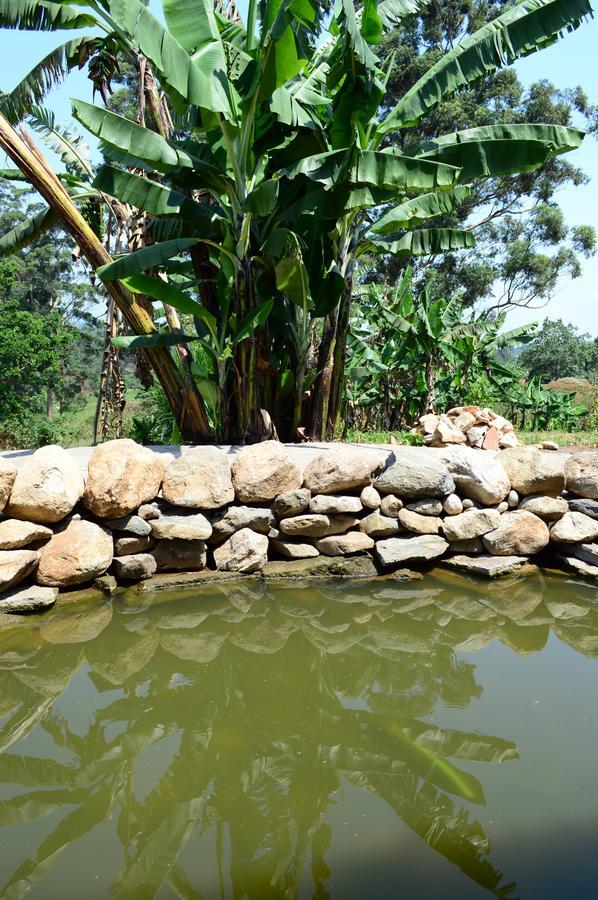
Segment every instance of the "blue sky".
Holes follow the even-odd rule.
[[[586,23],[552,47],[517,62],[515,66],[524,85],[545,77],[560,88],[582,86],[593,103],[598,103],[597,53],[598,49],[598,17]],[[598,256],[584,263],[582,278],[563,282],[546,308],[538,311],[516,310],[510,314],[507,326],[512,327],[532,321],[541,321],[544,317],[561,318],[594,335],[598,335]],[[561,192],[559,199],[569,224],[590,224],[598,229],[598,139],[588,136],[580,149],[569,155],[571,161],[585,170],[592,177],[590,184],[577,189],[571,188]],[[0,35],[0,57],[3,61],[0,77],[0,88],[8,92],[27,72],[31,66],[57,44],[57,35],[38,33],[23,33],[2,31]],[[50,95],[47,103],[61,121],[68,121],[70,109],[69,98],[91,99],[91,85],[82,73],[74,72],[67,81]]]

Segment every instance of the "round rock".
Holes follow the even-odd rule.
[[[201,509],[216,509],[234,501],[235,495],[228,458],[226,454],[214,447],[199,447],[183,451],[181,456],[172,461],[166,468],[162,485],[162,493],[165,500],[173,505]]]
[[[588,543],[598,539],[598,521],[580,512],[567,512],[561,519],[554,524],[551,530],[550,535],[552,541],[563,543]]]
[[[39,584],[60,587],[64,587],[84,583],[107,571],[113,560],[113,541],[110,533],[95,523],[83,520],[72,520],[64,530],[56,534],[41,550],[40,561],[36,577]]]
[[[550,535],[546,523],[532,513],[522,510],[510,511],[500,516],[500,522],[496,529],[484,535],[482,539],[487,550],[494,555],[503,556],[529,556],[539,552],[549,543]]]
[[[511,486],[520,496],[527,496],[531,494],[538,494],[559,495],[565,487],[565,458],[560,454],[548,451],[542,451],[524,446],[514,448],[501,451],[499,457],[500,463],[507,473],[511,482]]]
[[[310,489],[313,494],[331,494],[364,487],[370,484],[376,472],[380,470],[388,455],[386,451],[381,451],[373,448],[369,450],[348,447],[336,447],[319,455],[308,464],[304,473],[304,486]]]
[[[17,474],[8,503],[5,510],[7,516],[38,523],[54,523],[60,521],[70,514],[83,494],[84,488],[84,479],[80,467],[65,450],[58,446],[50,445],[38,449],[24,464]]]
[[[375,482],[375,487],[384,494],[394,494],[410,498],[443,497],[455,491],[455,484],[445,463],[428,448],[416,448],[398,447],[391,456],[385,469]]]
[[[519,508],[525,510],[534,514],[548,522],[558,521],[564,514],[568,512],[569,507],[567,501],[562,498],[558,498],[542,495],[528,495],[520,504]]]
[[[248,528],[244,528],[234,534],[220,547],[214,551],[214,558],[217,569],[225,571],[234,571],[248,574],[262,570],[267,560],[268,547],[269,541],[267,536],[254,532]]]
[[[301,487],[301,472],[284,446],[276,441],[267,441],[246,447],[233,459],[231,467],[232,480],[237,498],[244,503],[256,503],[273,500],[280,494]]]
[[[360,497],[361,502],[364,508],[374,510],[378,509],[381,504],[381,497],[378,491],[371,485],[367,485],[361,492]]]
[[[565,477],[567,490],[581,497],[593,500],[598,500],[598,450],[569,457],[565,465]]]
[[[91,454],[88,465],[88,477],[84,497],[84,505],[98,517],[106,519],[116,518],[129,515],[141,505],[155,498],[159,492],[164,472],[164,462],[161,456],[129,439],[119,439],[97,446]]]

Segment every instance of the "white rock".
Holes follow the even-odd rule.
[[[270,542],[273,550],[281,556],[288,559],[300,559],[313,558],[319,556],[319,552],[313,544],[296,542],[278,539],[275,539]]]
[[[152,534],[157,540],[170,540],[174,539],[189,540],[207,540],[212,534],[212,526],[208,519],[201,513],[190,514],[170,515],[162,515],[157,519],[150,522]]]
[[[439,534],[441,527],[441,519],[435,516],[423,515],[405,508],[401,510],[398,517],[401,525],[406,529],[411,532],[424,535],[429,534]]]
[[[598,538],[598,521],[579,512],[567,512],[552,527],[550,534],[550,540],[561,543],[590,543]]]
[[[380,511],[376,510],[365,517],[359,522],[359,530],[373,538],[389,537],[399,533],[403,530],[397,518],[384,516]]]
[[[226,454],[214,447],[206,446],[186,450],[167,466],[162,485],[162,494],[165,500],[173,505],[201,509],[217,509],[234,501],[235,493],[232,481],[229,461]]]
[[[508,505],[511,510],[518,507],[520,500],[518,493],[513,489],[509,491],[507,498]]]
[[[234,533],[221,547],[214,550],[214,558],[217,569],[224,571],[235,571],[247,574],[261,570],[267,561],[268,545],[268,537],[246,528]]]
[[[6,550],[19,549],[35,542],[41,541],[45,541],[51,538],[53,533],[51,529],[40,524],[28,522],[16,519],[5,519],[0,522],[0,550]]]
[[[547,525],[539,517],[520,509],[502,514],[498,527],[494,530],[484,535],[482,539],[487,550],[494,555],[505,556],[531,556],[546,547],[550,539],[550,535]]]
[[[520,503],[519,508],[525,510],[534,514],[548,522],[558,521],[569,509],[567,501],[562,498],[558,498],[542,495],[529,495]]]
[[[325,515],[313,513],[307,513],[281,520],[279,528],[282,533],[289,536],[298,536],[315,537],[324,536],[330,525],[330,519]]]
[[[586,499],[598,500],[598,450],[582,453],[570,457],[567,461],[565,467],[565,477],[567,490]]]
[[[232,479],[237,499],[244,503],[257,503],[273,500],[282,493],[301,487],[301,473],[298,467],[293,461],[287,449],[278,441],[267,441],[245,447],[234,459],[231,466]]]
[[[371,485],[366,485],[361,492],[360,499],[363,507],[367,509],[376,510],[381,506],[382,499],[378,491]]]
[[[389,459],[386,467],[375,483],[376,488],[383,494],[394,494],[410,498],[433,497],[443,497],[454,492],[455,485],[445,463],[428,448],[397,447]]]
[[[0,551],[0,593],[4,592],[15,585],[19,584],[23,579],[33,572],[38,564],[40,557],[39,551],[23,550],[12,550],[10,551]]]
[[[164,472],[165,464],[162,457],[148,448],[141,446],[129,439],[120,439],[107,442],[94,448],[88,462],[88,477],[83,500],[86,507],[98,517],[106,519],[111,519],[129,515],[141,505],[155,498],[159,492]]]
[[[39,449],[29,457],[18,471],[5,512],[7,516],[39,523],[52,523],[60,521],[70,514],[83,494],[84,488],[84,478],[79,466],[65,450],[58,446],[50,445]]]
[[[383,567],[387,567],[399,565],[406,562],[424,561],[440,557],[448,549],[448,543],[441,537],[437,535],[417,535],[419,536],[404,537],[400,536],[379,541],[376,544],[376,553]]]
[[[113,541],[110,533],[95,523],[84,520],[72,520],[64,530],[57,533],[42,549],[36,579],[39,584],[58,587],[63,587],[85,583],[106,572],[113,560]]]
[[[365,533],[357,531],[352,531],[347,534],[325,537],[315,541],[315,547],[322,554],[328,556],[344,556],[372,549],[375,543],[373,539]]]
[[[446,514],[450,516],[454,516],[459,514],[464,510],[464,505],[461,499],[457,494],[453,493],[444,499],[442,506]]]
[[[0,456],[0,513],[4,510],[10,496],[17,474],[17,468],[12,461]]]
[[[531,447],[521,446],[516,448],[501,451],[499,457],[500,462],[510,479],[512,488],[521,495],[540,494],[558,495],[562,492],[565,486],[564,464],[566,459],[563,455],[550,452],[544,452]]]
[[[331,514],[353,514],[362,512],[363,507],[361,501],[358,497],[350,496],[340,496],[324,495],[320,494],[312,497],[309,506],[310,512],[322,514],[326,515]]]
[[[502,456],[498,457],[489,452],[479,453],[469,447],[449,447],[433,451],[447,465],[457,487],[460,495],[487,505],[499,503],[506,497],[511,487],[509,479],[499,460]]]
[[[469,540],[480,537],[485,534],[496,529],[500,524],[501,516],[498,510],[490,509],[471,509],[460,514],[444,520],[443,525],[444,538],[452,542]]]
[[[374,476],[384,464],[388,456],[387,451],[381,451],[375,448],[362,449],[347,447],[337,447],[318,456],[309,463],[304,472],[304,486],[310,489],[313,494],[331,494],[364,487],[370,484]]]
[[[20,586],[11,590],[0,598],[0,612],[15,614],[24,614],[38,612],[50,607],[55,603],[59,592],[57,588],[32,585],[24,588]]]

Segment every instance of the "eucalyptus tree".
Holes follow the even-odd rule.
[[[339,418],[353,288],[360,257],[373,253],[404,258],[471,247],[475,239],[467,229],[428,227],[427,220],[446,213],[464,199],[473,180],[532,169],[557,154],[578,146],[583,135],[570,127],[523,124],[487,126],[435,137],[406,154],[385,144],[389,136],[417,124],[445,98],[517,58],[553,42],[565,30],[575,28],[591,9],[588,0],[524,0],[481,28],[439,60],[390,110],[385,105],[385,88],[395,60],[381,64],[375,52],[385,30],[417,7],[415,0],[370,0],[360,7],[351,0],[338,0],[332,8],[315,0],[250,0],[246,24],[222,15],[209,0],[164,0],[165,27],[137,0],[71,5],[0,0],[0,25],[20,5],[22,21],[87,15],[149,62],[168,100],[175,129],[170,138],[94,105],[74,100],[73,115],[101,140],[107,163],[96,176],[95,188],[145,211],[157,221],[154,244],[98,268],[105,283],[170,305],[194,320],[195,334],[166,332],[127,339],[130,345],[163,349],[182,341],[199,345],[194,372],[218,435],[235,441],[261,438],[271,418],[279,435],[294,438],[301,424],[313,438],[330,437]]]

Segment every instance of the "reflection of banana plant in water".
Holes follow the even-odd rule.
[[[437,727],[429,720],[439,702],[466,708],[480,693],[473,665],[455,658],[454,647],[482,635],[498,635],[520,652],[541,648],[549,629],[516,625],[524,606],[534,612],[542,601],[537,586],[513,590],[515,620],[505,626],[492,610],[492,587],[481,598],[472,586],[455,597],[454,587],[438,580],[433,590],[420,589],[411,614],[401,603],[401,587],[353,589],[350,606],[336,590],[323,588],[319,594],[287,590],[261,600],[249,588],[185,605],[168,604],[139,616],[115,616],[100,638],[85,643],[84,654],[99,695],[86,734],[52,706],[83,661],[81,645],[54,647],[21,637],[0,642],[3,712],[8,719],[0,733],[5,752],[0,757],[0,783],[21,784],[23,791],[0,802],[0,822],[6,826],[50,815],[61,818],[30,857],[22,861],[4,888],[3,898],[23,897],[72,843],[111,818],[125,853],[121,871],[111,886],[111,898],[153,898],[165,883],[181,898],[201,896],[188,873],[189,853],[201,836],[215,833],[224,893],[225,859],[229,857],[233,896],[264,899],[299,895],[302,876],[311,866],[315,897],[326,898],[326,853],[334,837],[326,819],[346,783],[387,802],[404,823],[436,851],[497,897],[513,894],[489,859],[488,840],[468,806],[485,802],[482,785],[459,761],[497,763],[516,757],[516,746],[504,739]],[[594,613],[579,622],[557,623],[558,636],[586,653],[598,654]],[[19,753],[18,741],[36,725],[57,748],[48,759]],[[72,639],[72,622],[60,611],[40,630],[58,644],[63,633]],[[146,748],[159,755],[161,776],[145,794],[138,793],[139,776],[147,782]],[[508,608],[500,597],[501,617]]]

